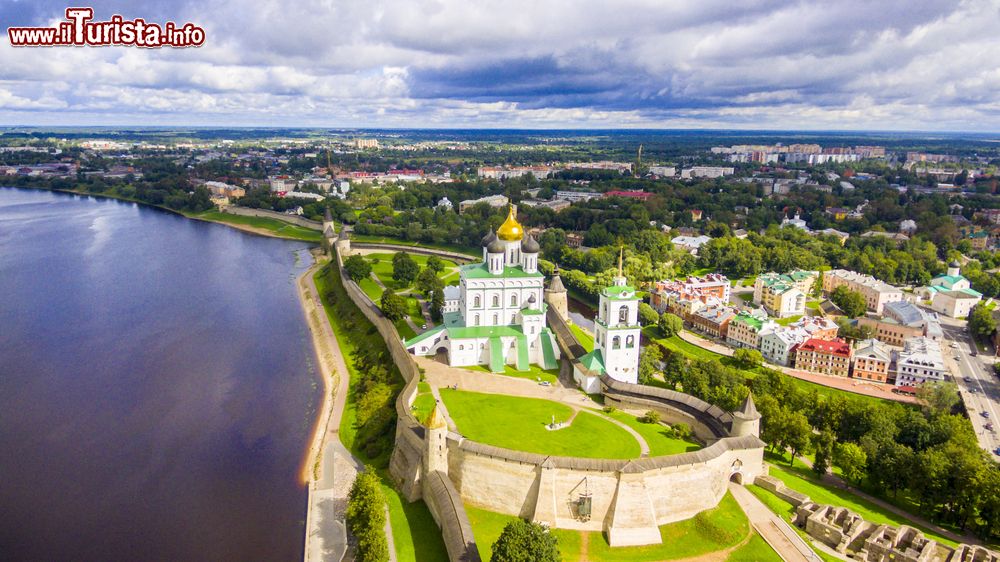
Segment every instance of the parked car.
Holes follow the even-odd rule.
[[[957,348],[959,347],[958,343],[953,341],[953,342],[950,343],[950,347],[953,348]]]
[[[990,416],[989,412],[984,410],[981,412],[981,416],[985,418],[989,418]]]
[[[1000,456],[1000,447],[998,447],[994,450],[994,454]]]
[[[963,379],[964,382],[966,383],[970,383],[972,382],[972,378],[967,376],[966,375]]]
[[[429,327],[428,326],[426,323],[421,326],[421,329],[425,330]]]

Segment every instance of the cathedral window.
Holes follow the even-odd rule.
[[[477,308],[481,307],[481,300],[480,296],[475,296],[474,301],[474,307]]]
[[[493,295],[492,304],[493,307],[499,307],[500,305],[500,299],[498,295]]]
[[[620,349],[621,345],[620,338],[619,336],[614,336],[612,342],[612,349]]]
[[[510,303],[511,306],[516,306],[517,304],[517,296],[516,294],[512,294],[511,296]]]
[[[629,335],[626,339],[626,348],[633,348],[634,346],[634,337],[633,335]]]
[[[499,315],[495,314],[493,316],[493,325],[497,325],[499,324],[498,320],[498,316]]]
[[[628,306],[622,305],[619,310],[619,323],[627,323],[628,313]]]
[[[479,323],[480,319],[479,314],[477,314],[474,316],[474,320],[473,325],[475,326],[479,326]]]

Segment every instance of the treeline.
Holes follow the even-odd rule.
[[[387,466],[388,454],[393,448],[396,419],[395,400],[402,387],[402,378],[381,336],[373,325],[355,305],[347,294],[335,265],[329,264],[321,271],[319,280],[324,288],[323,299],[337,320],[341,333],[350,334],[351,354],[346,359],[355,372],[351,385],[352,401],[355,406],[355,417],[354,426],[357,431],[352,448],[357,451],[362,452],[380,468]]]
[[[827,396],[800,389],[791,378],[771,369],[758,366],[753,377],[715,360],[690,360],[679,353],[666,350],[664,356],[664,377],[666,386],[694,395],[729,411],[735,410],[751,390],[761,417],[761,437],[775,451],[814,454],[817,473],[826,472],[831,465],[839,467],[846,478],[879,496],[897,498],[904,494],[918,503],[920,512],[933,520],[973,531],[985,539],[1000,538],[1000,469],[979,446],[969,422],[957,413],[959,400],[953,385],[929,386],[922,396],[928,404],[922,409],[895,403]]]

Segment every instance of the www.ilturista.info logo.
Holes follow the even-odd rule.
[[[205,42],[205,31],[201,27],[188,23],[181,26],[168,21],[164,24],[148,23],[142,19],[126,20],[119,15],[113,15],[109,21],[92,22],[94,12],[92,8],[72,7],[65,10],[66,22],[60,22],[54,27],[8,27],[8,35],[12,46],[135,46],[149,48],[172,47],[199,47]]]

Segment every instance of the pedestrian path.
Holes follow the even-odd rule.
[[[755,496],[743,486],[735,483],[729,483],[729,490],[747,516],[753,526],[785,562],[823,562],[802,538],[791,528],[790,524],[776,515]]]

